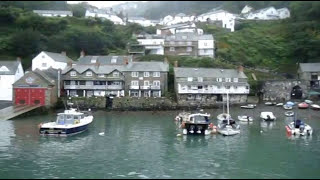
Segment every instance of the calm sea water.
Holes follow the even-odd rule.
[[[86,132],[70,137],[47,137],[39,136],[37,125],[41,122],[51,121],[55,119],[55,114],[36,116],[5,121],[0,119],[0,178],[119,178],[123,179],[132,178],[228,178],[320,178],[320,112],[309,109],[303,110],[298,110],[298,117],[302,118],[313,127],[314,131],[312,137],[300,138],[287,137],[285,130],[285,125],[292,120],[285,117],[283,108],[260,105],[255,109],[241,109],[237,107],[231,107],[231,113],[235,119],[237,115],[252,115],[255,119],[253,123],[241,123],[241,134],[227,137],[217,134],[206,136],[187,136],[177,137],[178,132],[173,119],[180,111],[144,112],[108,112],[100,111],[94,112],[94,121]],[[272,124],[263,124],[259,118],[260,111],[274,111],[278,119]],[[214,117],[223,111],[221,109],[204,110]],[[98,134],[105,132],[104,137]]]

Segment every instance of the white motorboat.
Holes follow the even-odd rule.
[[[261,118],[266,121],[272,121],[276,120],[276,118],[272,112],[261,112],[260,117]]]
[[[294,112],[292,111],[287,111],[283,114],[285,114],[285,116],[290,117],[294,116]]]
[[[201,112],[194,113],[186,112],[182,112],[177,115],[175,119],[176,119],[180,128],[184,130],[181,132],[185,135],[189,134],[193,134],[208,135],[211,133],[211,130],[209,126],[211,123],[209,122],[210,114]]]
[[[320,106],[316,104],[312,104],[310,105],[311,109],[316,110],[320,110]]]
[[[39,131],[41,135],[49,135],[64,136],[76,134],[84,131],[87,130],[88,126],[93,120],[93,116],[89,114],[86,114],[77,110],[73,108],[68,109],[70,110],[66,110],[62,113],[58,113],[56,121],[54,122],[43,123],[39,124]]]
[[[286,110],[291,110],[293,107],[290,105],[285,104],[284,106],[283,104],[283,108]]]
[[[265,105],[272,106],[277,104],[274,102],[266,102]]]
[[[256,107],[256,105],[254,104],[247,104],[249,105],[239,106],[242,108],[248,109],[252,109]]]
[[[242,116],[238,116],[238,120],[240,121],[247,122],[252,122],[253,120],[254,119],[250,116],[244,115]]]
[[[226,136],[235,135],[240,133],[240,125],[236,123],[237,122],[231,119],[232,118],[228,118],[219,123],[217,127],[217,131],[221,134]],[[229,114],[229,107],[228,92],[227,95],[227,114]]]
[[[312,127],[309,125],[305,123],[301,120],[293,120],[295,121],[290,123],[286,126],[286,130],[288,134],[295,135],[299,135],[303,136],[306,135],[310,135],[308,136],[312,135],[313,131]]]
[[[277,103],[276,106],[283,106],[285,104],[283,103]]]
[[[305,100],[305,103],[310,104],[312,104],[314,102],[310,100]]]

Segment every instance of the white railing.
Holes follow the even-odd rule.
[[[243,89],[239,90],[229,89],[230,90],[224,89],[206,89],[208,90],[202,89],[194,90],[188,89],[190,90],[185,90],[179,89],[178,92],[180,94],[184,93],[188,94],[186,93],[199,94],[224,94],[228,92],[230,94],[249,94],[249,90],[245,89],[244,91]]]
[[[139,86],[134,86],[132,85],[128,87],[131,89],[139,89]]]

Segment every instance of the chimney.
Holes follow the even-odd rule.
[[[168,60],[167,56],[166,58],[165,56],[164,61],[165,63],[169,63]]]
[[[72,67],[73,62],[72,61],[68,61],[67,66]]]
[[[124,61],[126,65],[127,65],[129,61],[128,62],[128,57],[126,56],[124,56]]]
[[[241,64],[238,68],[238,72],[241,73],[239,72],[243,72],[244,69],[242,65]]]
[[[174,67],[178,67],[178,61],[175,61],[174,63]]]
[[[62,55],[66,56],[66,51],[62,51],[61,53]]]
[[[20,61],[21,63],[21,57],[17,57],[17,61]]]
[[[85,52],[82,50],[80,53],[80,57],[84,57],[85,56]]]

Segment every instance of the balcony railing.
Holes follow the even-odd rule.
[[[124,89],[123,85],[64,85],[64,88],[67,89],[85,89],[100,90],[111,90],[120,89]]]
[[[160,90],[161,88],[160,84],[159,86],[154,85],[142,86],[131,86],[130,84],[129,89],[135,89],[146,90],[150,90],[148,89],[153,90]]]
[[[196,89],[194,90],[190,89],[184,90],[180,89],[179,88],[178,93],[185,94],[190,94],[188,93],[193,94],[224,94],[228,92],[230,94],[249,94],[249,90],[247,89],[227,89],[229,90],[225,89]]]

